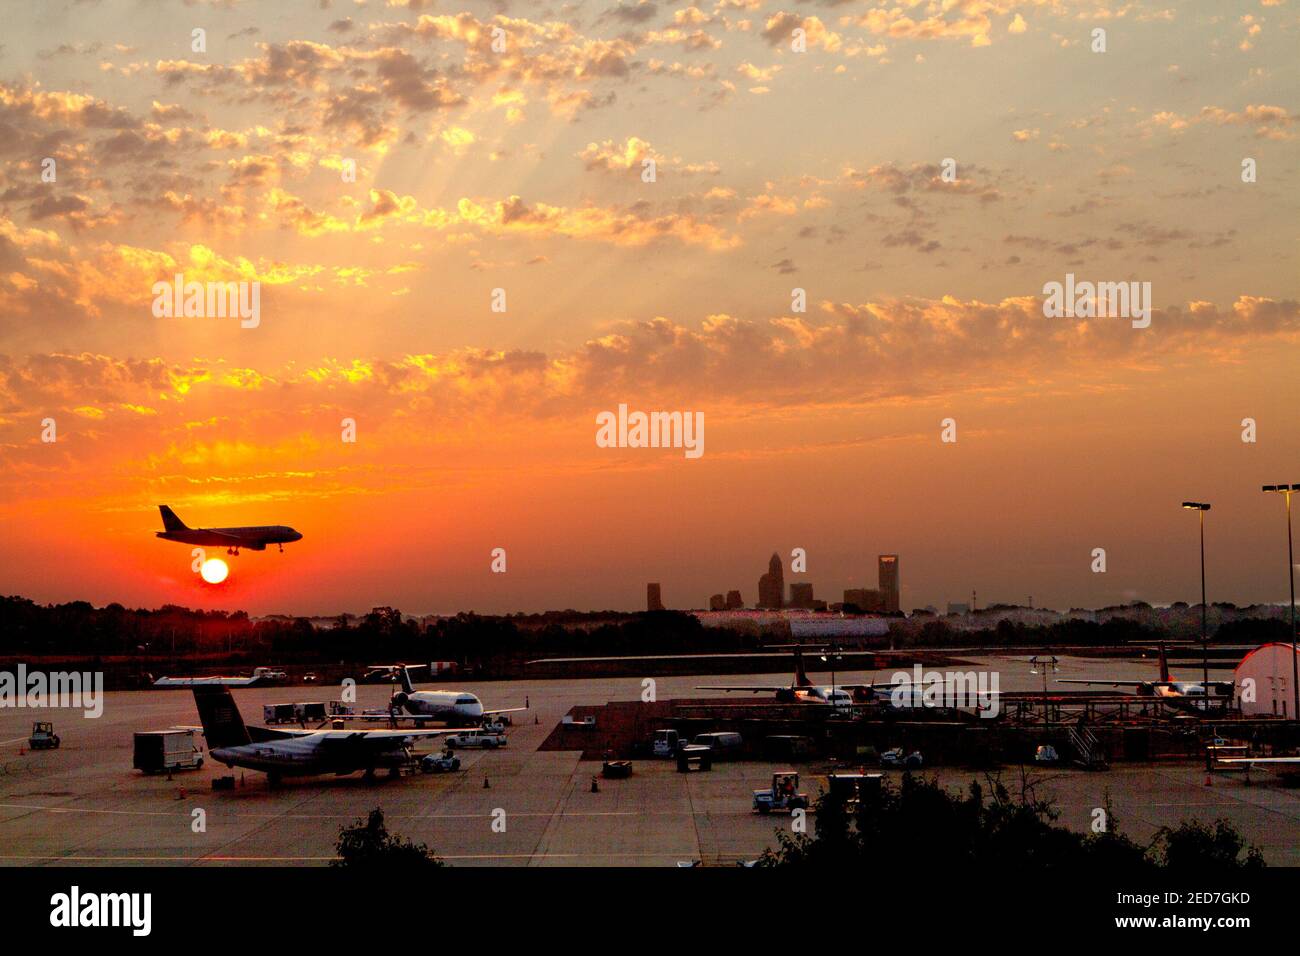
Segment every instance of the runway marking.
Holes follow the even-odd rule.
[[[70,813],[149,816],[191,816],[188,810],[174,812],[162,811],[119,810],[72,807],[61,807],[0,803],[0,809],[9,809],[58,813]],[[259,813],[232,813],[238,819],[300,820],[305,819],[353,819],[364,814],[360,812],[323,814]],[[559,816],[570,817],[586,816],[595,817],[694,816],[696,811],[580,811],[566,812],[560,811]],[[385,813],[385,819],[418,820],[459,819],[479,819],[492,816],[490,810],[478,813],[438,814],[411,815],[407,814]],[[514,811],[509,814],[513,817],[551,817],[557,815],[555,811],[545,812]]]
[[[0,860],[13,861],[76,861],[204,863],[209,862],[328,862],[338,859],[334,856],[214,856],[192,857],[164,856],[135,856],[83,855],[0,855]],[[650,858],[681,859],[684,854],[644,852],[640,853],[607,853],[511,854],[437,854],[439,859],[446,860],[569,859],[600,859],[604,858],[637,859]]]

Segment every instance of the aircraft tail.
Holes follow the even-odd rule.
[[[220,685],[197,685],[192,688],[204,734],[209,750],[249,744],[251,739],[247,728],[228,688]]]
[[[179,519],[169,506],[163,505],[159,507],[162,518],[165,531],[168,532],[187,530],[187,526]]]
[[[1159,680],[1164,683],[1168,683],[1171,680],[1168,665],[1165,647],[1162,642],[1159,646],[1158,658],[1159,666]]]
[[[794,649],[795,667],[795,681],[794,686],[800,688],[812,686],[807,674],[804,665],[801,649],[797,647]]]
[[[399,668],[400,680],[403,691],[407,694],[411,694],[415,692],[410,676],[408,666],[404,665]]]

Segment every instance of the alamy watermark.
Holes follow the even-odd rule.
[[[185,281],[183,274],[176,274],[172,282],[158,281],[152,287],[153,300],[152,310],[154,317],[208,317],[212,318],[239,317],[241,328],[256,328],[260,323],[260,281],[207,282]]]
[[[891,678],[892,687],[889,691],[890,704],[895,708],[975,708],[983,718],[996,718],[1000,711],[999,673],[995,671],[953,671],[949,672],[923,671],[921,664],[916,664],[910,674],[905,671],[895,672]]]
[[[1043,312],[1046,318],[1128,318],[1132,320],[1132,327],[1145,329],[1151,325],[1151,283],[1134,281],[1124,282],[1076,282],[1074,273],[1068,273],[1064,284],[1052,280],[1043,286],[1044,303]]]
[[[0,671],[0,708],[22,708],[45,709],[67,708],[82,709],[86,718],[99,718],[103,712],[103,672],[29,672],[25,663],[15,665],[15,671]]]
[[[629,412],[627,404],[619,404],[617,413],[605,410],[596,415],[596,445],[602,448],[683,448],[686,459],[695,459],[704,454],[704,412]]]
[[[56,893],[50,899],[51,911],[49,921],[53,928],[131,928],[133,936],[140,937],[151,935],[152,894],[147,892],[98,893],[81,891],[79,886],[73,885],[67,893]]]

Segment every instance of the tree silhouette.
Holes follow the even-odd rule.
[[[446,866],[425,844],[416,844],[390,834],[386,827],[382,810],[376,808],[370,811],[366,821],[357,820],[353,826],[341,828],[336,850],[338,858],[331,862],[330,866],[359,868],[382,867],[386,869],[413,866]]]

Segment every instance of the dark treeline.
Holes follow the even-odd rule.
[[[361,617],[339,616],[330,627],[317,627],[305,617],[252,621],[245,612],[203,611],[169,605],[154,610],[125,608],[115,603],[99,609],[86,602],[42,606],[20,597],[0,597],[0,655],[8,658],[66,656],[113,658],[180,658],[282,664],[426,662],[432,660],[453,661],[472,670],[493,670],[503,663],[536,657],[744,650],[758,645],[757,637],[719,628],[704,628],[695,616],[678,612],[550,612],[544,615],[482,616],[465,612],[424,626],[391,607],[380,607]]]
[[[1019,645],[1026,646],[1114,646],[1126,644],[1153,644],[1174,638],[1185,640],[1190,636],[1183,634],[1173,634],[1167,629],[1127,618],[1112,618],[1101,623],[1080,619],[1069,619],[1049,624],[1029,624],[1002,620],[982,629],[959,629],[950,627],[941,619],[928,620],[918,628],[906,630],[899,635],[898,646],[934,647]],[[1283,619],[1243,618],[1224,622],[1210,636],[1211,643],[1258,644],[1288,641],[1288,623]]]
[[[824,868],[886,862],[896,870],[912,867],[930,872],[981,874],[994,870],[1135,873],[1166,868],[1225,874],[1264,867],[1261,851],[1247,843],[1231,823],[1223,818],[1209,824],[1193,819],[1160,830],[1144,845],[1124,834],[1109,807],[1103,807],[1105,824],[1098,832],[1063,826],[1052,803],[1036,797],[1033,784],[1026,779],[1015,797],[996,779],[987,792],[975,781],[964,795],[929,780],[906,774],[897,786],[884,782],[877,793],[867,792],[854,807],[827,793],[817,801],[815,835],[793,835],[779,830],[779,848],[765,852],[761,862],[764,866]]]
[[[789,642],[789,631],[704,627],[694,615],[681,612],[589,612],[567,611],[497,616],[464,613],[423,623],[390,607],[378,607],[361,616],[341,615],[322,626],[306,618],[278,617],[254,621],[243,611],[201,611],[168,604],[157,609],[129,609],[115,603],[98,609],[85,601],[43,606],[22,597],[0,597],[0,658],[89,657],[111,662],[185,660],[212,664],[312,665],[447,661],[484,674],[517,672],[522,662],[537,657],[606,656],[754,650],[766,642]],[[891,636],[870,639],[875,646],[958,647],[1015,645],[1043,647],[1151,644],[1171,638],[1169,630],[1139,621],[1116,617],[1101,623],[1073,618],[1045,625],[990,621],[986,629],[955,629],[939,619],[921,621],[899,619]],[[1287,623],[1277,619],[1237,619],[1223,622],[1213,637],[1214,641],[1253,644],[1287,640]]]

